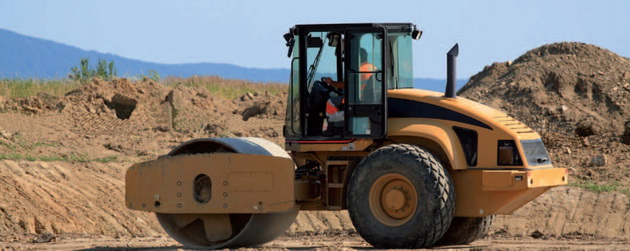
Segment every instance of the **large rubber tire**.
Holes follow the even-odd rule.
[[[197,214],[193,215],[156,213],[156,217],[163,228],[172,238],[190,248],[205,249],[236,248],[254,246],[266,243],[273,240],[288,230],[295,220],[299,211],[297,207],[287,212],[281,213],[253,214],[221,214],[210,216],[206,214]],[[282,147],[261,138],[213,138],[211,139],[197,139],[186,142],[174,148],[166,157],[191,154],[215,153],[226,152],[266,155],[287,158],[292,158]],[[219,240],[209,240],[205,230],[213,226],[210,221],[218,216],[227,217],[232,234],[228,238]],[[214,225],[214,231],[224,229],[219,225]]]
[[[438,160],[428,151],[416,146],[405,144],[394,144],[377,149],[362,160],[352,174],[348,184],[347,205],[351,219],[358,233],[369,243],[378,248],[422,248],[431,247],[447,230],[453,217],[455,197],[455,192],[451,177]],[[405,198],[402,203],[395,198]],[[411,210],[401,212],[397,209]]]
[[[495,215],[483,217],[454,217],[448,230],[443,236],[436,244],[439,245],[462,245],[469,244],[478,239],[482,237],[487,233],[495,218]]]

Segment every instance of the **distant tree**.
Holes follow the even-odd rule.
[[[80,62],[80,66],[75,66],[71,68],[70,78],[77,81],[84,83],[90,80],[91,78],[96,77],[106,80],[111,80],[116,77],[117,71],[114,65],[114,62],[112,61],[108,63],[105,59],[99,59],[96,69],[91,69],[89,66],[89,58],[82,58]]]
[[[114,61],[111,61],[108,66],[110,75],[114,77],[117,76],[117,71],[115,67],[114,66]]]
[[[98,65],[96,69],[96,76],[99,77],[108,77],[107,67],[107,63],[106,60],[102,59],[99,59],[98,61]]]
[[[148,72],[149,76],[148,77],[152,80],[156,82],[159,82],[161,78],[158,72],[154,70],[149,70]]]

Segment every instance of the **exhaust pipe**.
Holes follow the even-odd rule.
[[[449,98],[455,98],[456,96],[456,58],[458,55],[458,45],[457,43],[448,51],[447,56],[447,81],[446,85],[445,96]]]

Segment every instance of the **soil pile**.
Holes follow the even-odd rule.
[[[14,124],[8,123],[5,130],[9,133],[21,135],[19,139],[7,138],[9,145],[21,144],[30,138],[37,144],[42,145],[41,140],[54,141],[65,148],[37,149],[50,154],[68,156],[68,151],[80,154],[96,154],[95,159],[118,153],[124,156],[154,158],[187,139],[203,137],[266,137],[279,144],[284,144],[280,136],[284,115],[285,94],[276,96],[265,93],[246,93],[241,97],[229,100],[214,96],[205,89],[182,86],[170,87],[148,80],[133,82],[123,79],[117,79],[109,82],[95,79],[88,83],[62,97],[55,97],[43,93],[32,97],[0,100],[0,111],[9,112],[7,116],[13,116]],[[18,147],[11,147],[11,152],[22,154],[40,154],[23,151]],[[32,118],[16,117],[14,113],[36,115]],[[36,128],[40,131],[45,131],[47,135],[30,130]],[[245,114],[249,122],[244,122]],[[48,117],[47,121],[43,121],[42,117]],[[39,137],[29,137],[38,133]],[[48,130],[56,126],[57,130]]]
[[[584,136],[597,135],[618,137],[623,134],[624,124],[630,117],[630,59],[615,54],[607,50],[591,45],[579,43],[556,43],[543,46],[529,51],[512,62],[492,64],[479,73],[471,77],[470,81],[459,91],[459,95],[506,110],[538,130],[577,134]]]
[[[624,139],[629,137],[630,129],[626,125],[630,119],[630,60],[600,47],[581,43],[566,42],[545,45],[527,52],[512,62],[496,63],[486,67],[479,73],[471,77],[470,81],[459,91],[459,95],[504,111],[515,118],[523,122],[541,134],[554,159],[556,165],[573,168],[574,173],[580,180],[597,182],[615,180],[625,184],[630,184],[630,147]]]
[[[4,195],[0,200],[0,241],[28,241],[32,237],[46,237],[71,234],[116,236],[150,236],[165,235],[152,214],[127,210],[124,204],[124,172],[133,163],[156,158],[169,152],[173,147],[192,138],[252,136],[263,137],[282,145],[281,130],[284,116],[282,96],[277,97],[266,93],[244,93],[243,97],[227,100],[213,95],[205,89],[180,86],[170,87],[147,80],[132,82],[125,79],[106,81],[96,79],[60,97],[43,94],[23,99],[0,98],[0,190]],[[242,112],[255,106],[263,108],[244,122]]]

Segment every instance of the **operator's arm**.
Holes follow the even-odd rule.
[[[336,88],[341,89],[345,89],[345,83],[343,82],[334,81],[330,78],[325,78],[325,80],[326,84],[331,85]]]

